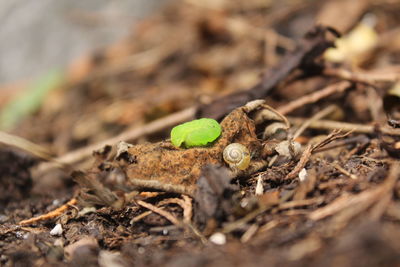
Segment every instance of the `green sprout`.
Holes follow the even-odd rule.
[[[179,147],[183,145],[188,148],[193,147],[199,147],[206,146],[210,143],[216,140],[221,134],[222,128],[216,120],[207,118],[203,118],[201,119],[195,120],[181,124],[173,128],[171,132],[171,141],[174,146]]]

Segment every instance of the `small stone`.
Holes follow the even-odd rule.
[[[62,238],[57,238],[54,242],[54,246],[63,247],[64,247],[64,242]]]
[[[24,239],[24,232],[18,231],[16,233],[15,231],[16,238],[20,239]]]
[[[210,236],[209,241],[217,245],[222,245],[226,244],[226,238],[225,234],[217,232]]]
[[[56,224],[54,228],[50,231],[50,235],[55,236],[59,236],[63,233],[63,229],[61,224]]]
[[[299,155],[301,151],[301,144],[295,141],[290,140],[286,140],[281,142],[276,146],[275,150],[279,155],[288,159],[291,159]]]
[[[304,167],[299,173],[299,179],[302,183],[303,182],[307,179],[307,171]]]
[[[262,181],[262,179],[261,174],[259,177],[258,175],[257,182],[255,190],[255,195],[262,195],[264,193],[264,189]]]

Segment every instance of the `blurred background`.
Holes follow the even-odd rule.
[[[11,83],[25,79],[33,78],[43,74],[51,68],[61,68],[78,56],[98,48],[103,47],[128,34],[137,20],[144,17],[154,10],[159,8],[167,0],[59,0],[55,1],[49,0],[1,0],[0,5],[0,60],[0,84]]]
[[[154,120],[201,103],[206,103],[222,95],[254,86],[265,71],[282,63],[283,57],[295,50],[304,34],[318,24],[332,26],[344,36],[336,41],[337,49],[330,49],[323,57],[330,65],[339,65],[349,70],[380,71],[396,74],[398,70],[400,39],[399,17],[400,1],[387,0],[367,1],[332,0],[328,1],[308,0],[202,0],[84,0],[40,0],[2,0],[0,11],[0,107],[0,130],[13,133],[45,146],[58,156],[69,151],[102,141],[134,128],[139,128]],[[268,104],[276,107],[330,84],[328,77],[311,77],[281,88],[268,97]],[[350,120],[364,123],[381,119],[377,110],[382,104],[365,100],[379,97],[372,90],[362,98],[359,93],[346,99],[344,114],[349,110],[354,113]],[[137,142],[159,140],[168,137],[168,131],[164,131]],[[309,116],[314,110],[305,107],[298,115]],[[398,86],[390,83],[382,86],[382,96],[389,88]]]
[[[322,111],[335,104],[336,113],[326,117],[329,121],[362,125],[386,125],[389,117],[396,128],[400,122],[400,0],[279,0],[23,0],[0,0],[0,130],[34,142],[59,161],[72,164],[74,169],[87,170],[94,167],[92,153],[106,144],[112,145],[121,140],[134,144],[159,141],[170,137],[170,129],[165,122],[169,117],[238,91],[252,88],[268,70],[284,73],[285,78],[268,93],[265,103],[275,108],[287,107],[297,100],[305,98],[312,101],[285,114],[307,126]],[[266,226],[259,243],[248,247],[251,253],[255,247],[262,249],[243,257],[237,242],[231,243],[237,248],[222,256],[233,261],[247,259],[257,265],[272,261],[304,260],[298,266],[308,265],[312,256],[316,266],[328,266],[332,262],[344,262],[339,254],[345,250],[353,262],[343,266],[382,266],[379,256],[386,259],[393,254],[398,258],[400,210],[398,201],[389,205],[391,198],[382,197],[383,202],[375,201],[379,195],[372,193],[357,212],[346,208],[322,228],[314,222],[308,223],[303,203],[312,203],[309,210],[361,191],[355,198],[344,198],[344,203],[359,203],[363,201],[350,202],[368,190],[385,195],[388,189],[377,187],[386,174],[384,167],[387,161],[379,149],[380,135],[373,133],[365,144],[365,136],[351,141],[356,147],[346,145],[345,154],[340,146],[332,156],[329,149],[322,160],[316,158],[314,169],[324,177],[319,184],[313,178],[314,193],[295,188],[284,180],[292,165],[288,165],[283,172],[279,165],[270,178],[285,182],[279,193],[274,182],[264,188],[272,194],[264,200],[271,201],[275,211],[263,217],[263,223],[242,235],[250,237]],[[0,223],[3,218],[1,205],[10,205],[9,214],[14,222],[44,212],[47,208],[58,207],[54,199],[69,200],[75,187],[69,173],[40,164],[31,175],[29,169],[35,162],[20,156],[0,144]],[[338,39],[327,31],[325,37],[335,43],[336,47],[327,50],[315,60],[313,67],[298,66],[297,55],[306,52],[309,42],[302,37],[319,24],[332,27],[342,34]],[[376,202],[374,213],[381,217],[386,206],[388,219],[384,224],[375,225],[372,231],[358,226],[341,240],[331,240],[343,223],[359,214],[360,223],[367,218],[362,212]],[[114,250],[114,245],[132,235],[114,236],[123,233],[112,225],[112,238],[104,238],[104,245]],[[301,142],[307,144],[327,133],[324,129],[307,129]],[[145,257],[158,262],[169,258],[169,250],[161,257],[153,257],[153,249],[143,253],[129,253],[130,257]],[[299,209],[285,208],[275,210],[275,202],[285,204],[288,199],[317,202],[296,202]],[[400,156],[400,140],[387,137],[387,146]],[[339,92],[337,84],[350,79],[352,87]],[[277,224],[269,229],[272,216],[283,214],[287,217],[276,217]],[[128,215],[119,216],[126,226],[132,226]],[[148,130],[152,122],[164,125],[158,130]],[[149,228],[138,228],[137,240],[144,243],[141,229]],[[215,257],[207,251],[198,257],[206,259]],[[9,244],[8,239],[1,239],[0,250]],[[338,90],[324,96],[319,92],[333,89]],[[28,246],[29,253],[42,250]],[[44,195],[36,201],[26,197]],[[179,247],[186,247],[186,243],[176,240]],[[181,266],[193,265],[185,261],[180,262]],[[354,169],[359,180],[351,177]],[[399,195],[398,183],[393,191]],[[323,98],[313,99],[317,92]],[[385,231],[386,237],[375,229]],[[158,238],[154,243],[159,248]],[[86,233],[86,229],[75,233]],[[294,69],[290,74],[285,71]],[[258,184],[258,179],[251,186]]]

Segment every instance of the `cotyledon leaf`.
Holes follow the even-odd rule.
[[[171,141],[174,146],[179,147],[183,145],[188,148],[191,147],[198,147],[205,146],[214,141],[221,135],[222,130],[220,124],[216,120],[207,118],[203,118],[201,119],[195,120],[181,124],[173,128],[171,132]]]

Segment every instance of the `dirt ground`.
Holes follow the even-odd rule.
[[[198,1],[186,0],[174,2],[139,24],[132,35],[106,48],[77,59],[69,65],[62,81],[42,99],[39,107],[12,127],[8,135],[0,131],[0,263],[5,266],[345,266],[400,266],[400,37],[400,2],[384,0],[376,1],[239,1],[228,0]],[[201,146],[174,146],[170,140],[171,127],[198,118],[214,118],[221,124],[222,132],[217,139]],[[3,93],[0,106],[9,109],[17,94]],[[228,144],[242,144],[228,157]]]

